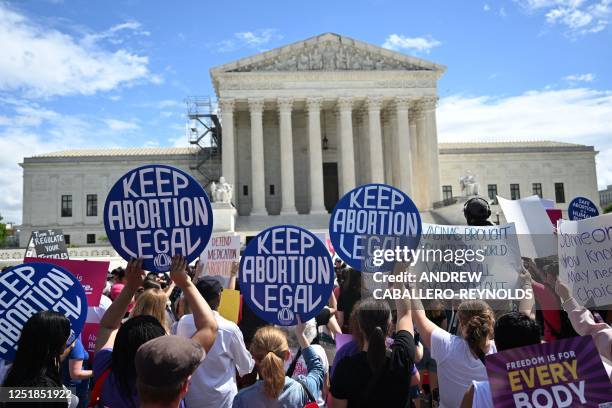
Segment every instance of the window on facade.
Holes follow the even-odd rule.
[[[70,195],[62,195],[61,198],[61,216],[64,217],[72,217],[72,196]]]
[[[519,184],[510,184],[510,187],[511,199],[514,200],[520,199],[520,189]]]
[[[498,194],[497,189],[497,184],[488,184],[487,191],[488,189],[488,196],[490,200],[494,200],[495,201]]]
[[[70,245],[70,235],[68,234],[64,234],[64,241],[66,245]]]
[[[87,234],[86,239],[87,240],[87,244],[95,244],[96,242],[96,238],[95,234]]]
[[[86,215],[89,216],[97,216],[97,195],[95,194],[88,194],[86,197]]]
[[[555,198],[557,203],[565,203],[564,183],[556,183],[554,184],[555,188]]]
[[[444,185],[443,187],[442,185],[443,200],[446,201],[451,200],[453,196],[452,191],[452,186],[450,185]]]
[[[274,186],[273,184],[269,186],[269,194],[271,195],[275,195],[275,184]]]
[[[243,194],[244,196],[248,196],[248,187],[247,185],[243,185]]]
[[[542,184],[540,183],[532,183],[532,186],[533,194],[539,196],[541,199],[542,197]]]

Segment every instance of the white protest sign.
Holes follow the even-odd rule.
[[[448,282],[442,282],[430,281],[420,286],[431,288],[451,289],[458,293],[461,289],[472,288],[491,291],[504,290],[510,290],[515,288],[521,261],[515,227],[513,223],[499,226],[475,226],[424,224],[419,249],[425,251],[423,256],[419,256],[414,269],[418,280],[423,283],[423,277],[419,278],[420,274],[443,277],[443,273],[460,272],[468,272],[462,275],[455,275],[463,278]],[[492,292],[483,292],[478,294],[478,298],[497,298],[502,296],[490,296]],[[469,256],[475,254],[480,256]]]
[[[502,197],[497,196],[498,201],[503,211],[507,222],[515,224],[521,255],[530,258],[537,258],[549,256],[557,254],[557,244],[553,226],[552,225],[540,198],[537,195],[517,200],[508,200]]]
[[[600,216],[574,221],[559,220],[559,235],[558,244],[560,279],[568,283],[576,300],[582,304],[590,307],[612,305],[612,214]]]
[[[214,234],[209,242],[200,259],[203,264],[203,275],[220,276],[226,285],[229,278],[233,262],[239,261],[240,249],[240,236],[230,233],[224,234]]]

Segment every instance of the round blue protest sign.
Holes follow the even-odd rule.
[[[330,218],[329,231],[330,239],[337,255],[351,267],[361,272],[386,272],[391,270],[395,258],[380,256],[380,251],[391,250],[416,249],[419,243],[422,230],[421,218],[418,209],[409,196],[397,188],[383,184],[367,184],[359,186],[347,193],[338,201]]]
[[[595,204],[589,199],[585,197],[575,197],[570,203],[568,207],[568,215],[570,220],[580,220],[595,217],[599,215],[599,212]]]
[[[66,344],[72,343],[82,331],[87,315],[87,303],[85,291],[75,276],[61,267],[51,264],[34,262],[20,265],[10,268],[0,273],[0,358],[11,361],[15,358],[16,348],[22,329],[31,316],[41,311],[55,311],[64,315],[71,321],[71,332]]]
[[[127,260],[134,258],[142,258],[144,269],[156,272],[165,272],[170,269],[171,257],[176,254],[182,254],[188,262],[195,260],[205,248],[211,236],[213,227],[213,216],[210,202],[202,186],[192,177],[180,169],[164,165],[148,165],[131,170],[119,179],[111,189],[107,197],[104,209],[104,223],[108,239],[121,257]]]
[[[324,306],[326,306],[333,290],[334,272],[332,261],[324,243],[312,233],[300,227],[289,225],[270,227],[261,232],[249,242],[241,258],[239,275],[240,289],[247,304],[256,315],[270,323],[285,326],[297,324],[297,315],[304,322],[317,316]]]

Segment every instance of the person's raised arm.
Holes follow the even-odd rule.
[[[202,345],[206,352],[210,350],[216,338],[218,326],[214,315],[208,304],[198,291],[186,272],[186,263],[183,255],[174,255],[172,260],[170,276],[173,281],[183,292],[190,306],[193,316],[196,331],[191,338]]]
[[[312,347],[310,347],[310,343],[304,334],[305,326],[298,314],[297,318],[298,322],[295,328],[296,336],[302,350],[303,357],[309,373],[304,377],[304,382],[313,395],[318,395],[323,387],[323,383],[325,374],[324,368],[321,360]]]
[[[126,282],[121,292],[106,311],[101,320],[96,342],[95,352],[97,353],[101,348],[112,348],[116,334],[126,313],[134,295],[138,289],[144,283],[145,274],[142,268],[143,259],[133,259],[128,262],[126,273]]]
[[[434,331],[440,328],[428,318],[425,313],[425,310],[420,299],[414,299],[406,301],[410,302],[412,307],[412,319],[420,336],[421,340],[426,347],[431,350],[431,336]],[[410,286],[412,288],[416,287],[415,283],[411,283]],[[398,314],[399,317],[399,311]]]
[[[414,335],[414,330],[411,310],[412,308],[410,299],[403,296],[405,287],[402,282],[397,282],[397,278],[393,285],[394,289],[398,289],[400,296],[397,297],[395,301],[397,310],[397,316],[396,331],[405,330]],[[394,275],[399,276],[407,270],[407,263],[396,262],[393,271]]]
[[[232,266],[230,272],[230,277],[228,281],[228,289],[230,289],[235,290],[236,286],[236,283],[237,275],[239,267],[239,263],[236,261],[232,263]]]
[[[83,359],[69,359],[69,374],[71,379],[76,380],[84,380],[89,378],[93,376],[93,370],[87,370],[83,369]]]
[[[528,270],[524,266],[519,275],[519,284],[523,290],[527,291],[528,289],[531,293],[531,296],[527,296],[520,300],[519,305],[519,312],[524,314],[531,318],[531,319],[535,319],[535,297],[533,293],[532,282],[532,277]]]

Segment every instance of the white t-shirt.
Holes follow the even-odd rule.
[[[203,361],[193,374],[189,390],[184,399],[186,408],[196,408],[205,407],[218,408],[231,407],[234,398],[237,393],[236,374],[237,369],[240,376],[246,375],[253,370],[255,362],[245,346],[242,333],[236,324],[220,316],[218,312],[213,311],[218,325],[218,332],[214,343]],[[184,315],[179,321],[177,328],[177,335],[190,338],[196,330],[192,314]]]
[[[451,334],[442,329],[438,328],[431,334],[431,357],[436,360],[438,369],[437,369],[440,397],[440,408],[455,408],[460,406],[464,395],[472,381],[487,381],[488,377],[484,364],[472,354],[466,341],[459,337]],[[491,346],[487,354],[493,354],[497,352],[494,342],[491,342]]]
[[[492,396],[490,387],[490,383],[487,381],[472,381],[473,388],[474,390],[472,404],[472,408],[494,408],[493,405]]]
[[[324,370],[325,376],[329,376],[329,362],[326,353],[324,349],[321,345],[316,344],[311,346],[312,348],[321,360]],[[307,376],[308,370],[304,359],[301,354],[296,363],[295,369],[293,373],[292,378],[296,378],[300,375]],[[298,349],[290,349],[291,354],[291,358],[285,361],[284,365],[285,373],[290,365]],[[321,389],[321,392],[316,396],[319,407],[325,407],[325,402],[322,395],[324,389]]]

